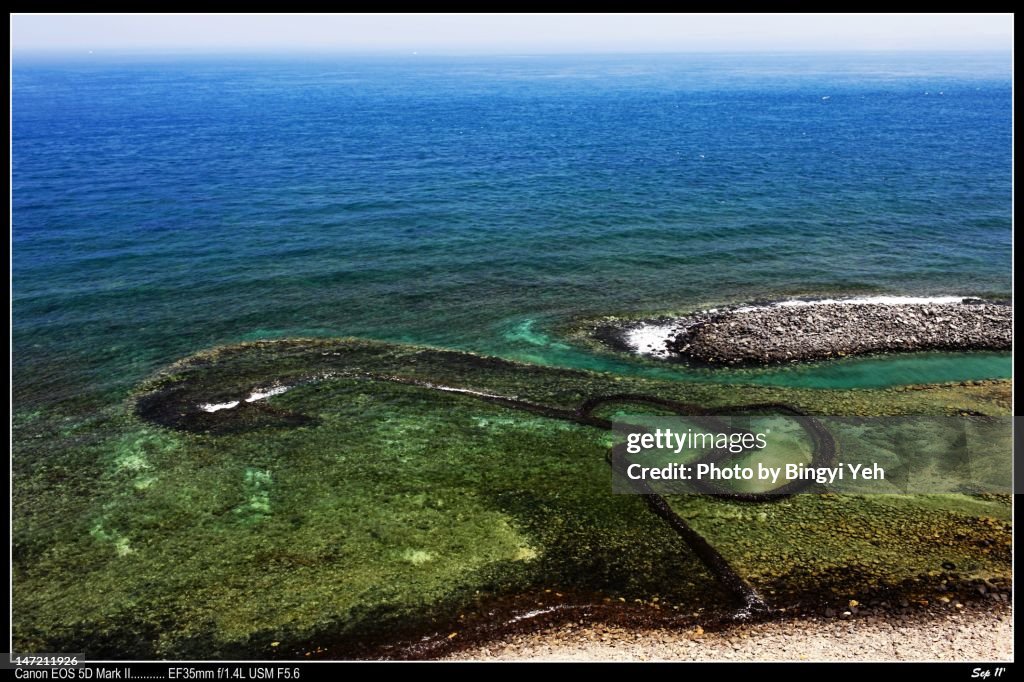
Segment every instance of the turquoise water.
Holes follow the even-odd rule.
[[[24,407],[93,393],[121,394],[154,369],[203,347],[262,337],[352,335],[465,349],[547,364],[704,380],[846,387],[1010,376],[1010,354],[926,354],[757,371],[695,371],[595,353],[568,343],[552,331],[575,319],[606,314],[641,314],[804,294],[1010,295],[1011,88],[1009,55],[872,55],[451,58],[195,58],[15,59],[13,75],[13,323],[15,404]]]
[[[645,376],[654,378],[709,382],[841,389],[846,388],[876,388],[902,384],[928,383],[973,380],[988,378],[1008,378],[1012,376],[1012,356],[1007,353],[992,352],[948,353],[933,352],[845,359],[826,363],[808,363],[781,367],[720,370],[690,368],[654,360],[620,358],[611,355],[584,351],[537,330],[532,319],[511,326],[504,336],[510,342],[527,343],[533,346],[533,352],[520,350],[506,354],[513,359],[540,364],[564,366]]]

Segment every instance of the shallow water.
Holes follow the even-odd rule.
[[[850,358],[835,361],[760,368],[717,369],[699,368],[662,360],[631,356],[627,353],[611,352],[601,353],[567,344],[554,335],[539,331],[534,321],[528,320],[511,326],[502,338],[517,342],[521,346],[530,345],[530,350],[509,350],[496,346],[491,352],[521,361],[665,379],[734,384],[751,384],[833,389],[856,388],[876,388],[905,384],[936,383],[1012,377],[1012,354],[1000,352],[977,352],[963,353],[931,352]]]
[[[98,658],[243,658],[273,655],[303,657],[313,643],[366,642],[384,630],[389,641],[406,633],[416,641],[426,632],[464,632],[463,614],[484,615],[491,628],[552,601],[529,597],[537,592],[603,608],[658,600],[663,612],[648,607],[649,619],[700,612],[702,621],[742,605],[640,496],[610,494],[607,453],[614,440],[599,424],[583,423],[573,408],[590,396],[645,395],[708,407],[781,401],[830,414],[947,414],[951,405],[1000,414],[1009,399],[1008,385],[940,386],[917,391],[829,391],[671,382],[516,365],[465,354],[388,344],[310,340],[245,346],[195,356],[145,386],[136,415],[98,414],[83,423],[49,417],[18,419],[14,458],[15,639],[21,650],[78,650]],[[965,577],[1001,582],[1010,574],[1011,505],[1007,496],[807,495],[761,505],[688,495],[672,496],[665,503],[720,553],[729,566],[778,608],[808,600],[861,598],[869,586],[893,586],[909,598],[954,575],[940,571],[953,563]],[[295,389],[212,413],[198,408],[207,400],[260,395],[285,384]],[[985,448],[975,463],[1005,471],[1005,448]],[[618,399],[601,413],[644,408]],[[520,397],[511,402],[488,400],[487,394]],[[472,385],[473,391],[437,389]]]

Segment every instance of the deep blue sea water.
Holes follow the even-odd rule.
[[[860,55],[429,58],[277,57],[18,57],[13,68],[13,324],[15,401],[23,407],[97,390],[118,393],[164,363],[213,344],[297,335],[354,335],[467,349],[545,363],[689,376],[701,374],[675,367],[655,369],[602,357],[566,343],[551,331],[575,316],[649,312],[803,294],[1011,294],[1011,83],[1009,55]],[[718,379],[840,386],[1010,376],[1010,354],[932,354],[747,373],[718,372]]]

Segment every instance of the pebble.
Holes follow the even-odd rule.
[[[554,628],[535,633],[511,635],[499,642],[480,646],[451,655],[448,660],[576,660],[583,661],[670,660],[885,661],[1005,661],[1013,659],[1013,629],[1009,605],[978,602],[958,605],[959,609],[923,609],[910,616],[901,616],[899,627],[893,620],[895,614],[880,612],[877,617],[851,619],[843,623],[810,617],[797,621],[774,621],[743,625],[708,633],[698,626],[694,629],[634,629],[588,625],[569,632],[562,628]],[[698,630],[702,636],[693,638]]]

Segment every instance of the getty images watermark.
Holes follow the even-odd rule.
[[[935,493],[1004,494],[1012,493],[1012,418],[969,415],[942,417],[815,417],[799,415],[659,416],[639,415],[622,416],[613,423],[613,492],[627,494],[661,493],[666,494],[704,493],[748,497],[802,493],[897,494]]]

